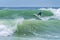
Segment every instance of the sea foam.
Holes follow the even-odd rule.
[[[56,19],[60,20],[60,8],[56,9],[52,8],[41,8],[37,10],[47,10],[51,11],[54,15],[53,14],[52,18],[56,18]],[[44,19],[46,18],[47,20],[47,17],[41,19],[45,20]],[[48,19],[51,18],[50,16]]]

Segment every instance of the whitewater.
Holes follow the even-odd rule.
[[[10,19],[9,21],[3,19],[3,20],[2,19],[0,20],[0,37],[7,37],[7,36],[13,35],[13,33],[17,30],[17,26],[18,24],[22,24],[23,23],[24,18],[21,18],[19,19],[18,17],[17,19],[14,19],[13,23],[9,23],[12,22],[11,20],[13,19]],[[9,21],[10,21],[10,22]],[[7,22],[7,23],[6,23]]]
[[[10,37],[9,39],[11,40],[11,39],[15,40],[19,39],[17,40],[60,40],[60,32],[58,28],[54,27],[49,27],[45,28],[47,27],[41,27],[45,29],[44,32],[43,32],[40,34],[38,34],[34,32],[32,33],[36,36],[30,37],[19,37],[21,38],[17,37]],[[23,17],[21,18],[17,18],[13,20],[13,24],[11,23],[6,23],[5,24],[6,20],[0,20],[0,37],[6,37],[4,39],[2,38],[0,38],[1,40],[5,40],[3,39],[7,40],[8,40],[8,35],[9,36],[11,36],[16,32],[17,28],[17,24],[23,24],[23,23],[25,19]],[[53,18],[57,20],[60,20],[60,8],[56,9],[50,8],[41,8],[37,10],[51,10],[49,11],[53,12],[54,15],[52,16],[45,17],[41,17],[41,20],[45,21],[49,21],[50,18]],[[29,21],[33,21],[37,19],[28,19]],[[53,28],[54,32],[52,30]]]
[[[43,17],[40,19],[45,20],[46,19],[47,20],[51,18],[54,18],[60,20],[60,8],[56,9],[50,8],[41,8],[37,10],[47,10],[51,11],[54,15],[49,17]]]

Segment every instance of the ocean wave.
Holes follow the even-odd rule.
[[[5,36],[3,37],[12,36],[17,29],[17,25],[20,24],[24,23],[23,22],[24,18],[19,18],[21,19],[12,19],[6,20],[8,19],[4,20],[5,19],[0,20],[0,37]]]
[[[60,20],[60,8],[56,9],[52,8],[41,8],[37,10],[49,10],[54,14],[53,17],[54,18],[56,18]]]

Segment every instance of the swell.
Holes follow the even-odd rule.
[[[21,35],[26,36],[30,36],[28,35],[33,36],[46,35],[46,34],[53,35],[60,35],[60,30],[59,32],[60,28],[60,21],[58,20],[53,20],[47,21],[35,20],[31,21],[25,20],[22,25],[19,25],[18,23],[17,29],[17,33],[20,37]]]

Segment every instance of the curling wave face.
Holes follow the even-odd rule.
[[[23,22],[24,18],[19,18],[21,19],[17,19],[13,20],[14,19],[4,20],[5,19],[0,20],[0,37],[5,36],[3,37],[7,36],[10,36],[14,34],[14,33],[17,29],[18,22],[20,24],[24,23]]]
[[[43,8],[38,10],[49,10],[52,11],[54,15],[53,14],[53,18],[55,18],[59,19],[59,20],[53,20],[43,21],[43,20],[31,19],[26,20],[23,18],[18,18],[15,20],[11,20],[13,21],[9,20],[8,21],[6,20],[0,20],[0,36],[5,36],[3,37],[9,36],[13,36],[11,35],[15,36],[18,36],[18,38],[16,37],[16,40],[19,39],[20,40],[60,40],[60,33],[59,29],[60,31],[60,8],[58,9],[56,9],[51,8],[45,9],[45,8],[43,9]],[[12,37],[10,38],[14,40],[14,38]],[[44,20],[47,18],[45,18],[44,16]],[[8,38],[6,39],[8,40]],[[14,33],[15,33],[15,34],[14,35]],[[4,40],[4,39],[3,38],[3,40]]]
[[[36,20],[31,20],[33,21],[29,20],[25,20],[22,25],[18,25],[17,32],[17,36],[18,36],[22,37],[20,36],[25,37],[29,37],[27,39],[32,37],[33,38],[28,40],[31,40],[35,38],[37,40],[40,39],[38,40],[42,39],[40,40],[55,40],[60,39],[60,30],[59,32],[60,28],[60,20],[52,20],[48,21]],[[37,38],[38,38],[38,39],[37,39]]]
[[[54,15],[50,17],[47,18],[54,18],[55,18],[59,20],[60,20],[60,8],[56,9],[52,8],[41,8],[37,10],[51,10],[49,11],[53,12]],[[44,17],[46,18],[48,17]],[[44,19],[43,17],[42,19]]]

